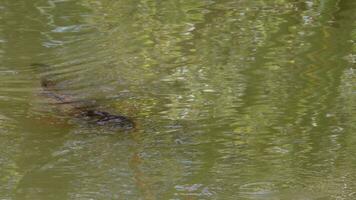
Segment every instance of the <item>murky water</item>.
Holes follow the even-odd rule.
[[[355,74],[356,52],[356,0],[284,0],[280,1],[258,0],[185,1],[79,0],[0,0],[0,199],[45,199],[173,199],[312,200],[349,200],[356,199],[356,95],[356,78]],[[129,130],[113,129],[91,123],[85,118],[77,117],[71,110],[71,105],[63,105],[44,95],[40,80],[48,77],[57,84],[55,92],[77,101],[95,105],[97,109],[126,116],[135,121],[135,128]]]

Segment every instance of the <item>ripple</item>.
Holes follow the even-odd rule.
[[[0,120],[1,138],[0,162],[5,170],[0,176],[0,182],[12,180],[7,189],[0,188],[0,196],[16,189],[16,198],[62,198],[135,199],[161,197],[165,198],[268,199],[280,199],[353,198],[354,178],[354,135],[354,71],[351,67],[354,63],[353,22],[352,17],[356,6],[350,1],[301,2],[271,1],[203,1],[199,2],[141,1],[94,1],[50,0],[27,3],[6,1],[0,8],[0,52]],[[58,103],[43,95],[40,79],[48,79],[55,82],[55,92],[77,103],[93,104],[98,108],[131,117],[137,122],[137,129],[130,132],[111,131],[100,127],[92,126],[69,112],[71,105]]]

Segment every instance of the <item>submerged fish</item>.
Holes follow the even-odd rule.
[[[116,114],[113,114],[109,112],[96,109],[97,106],[91,105],[87,102],[81,101],[75,101],[73,97],[64,94],[60,94],[56,86],[55,82],[45,78],[41,79],[41,85],[44,91],[44,94],[56,104],[59,104],[65,106],[65,110],[69,110],[70,115],[77,118],[82,118],[99,126],[106,126],[111,128],[130,129],[134,128],[134,122],[130,119],[128,117]],[[42,66],[40,65],[47,66],[43,64],[34,64],[31,66]]]

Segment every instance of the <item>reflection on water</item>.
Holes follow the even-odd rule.
[[[247,1],[163,1],[55,0],[15,1],[5,0],[0,2],[0,157],[0,199],[272,199],[356,199],[355,121],[355,38],[355,20],[356,2],[347,0],[269,1],[265,0]],[[44,77],[49,77],[58,84],[57,91],[77,101],[92,102],[102,109],[127,116],[135,120],[137,127],[130,131],[112,130],[91,125],[42,95],[40,81]],[[46,63],[48,67],[32,65],[32,63]]]

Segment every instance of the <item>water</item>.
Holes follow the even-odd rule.
[[[24,1],[0,0],[0,199],[177,199],[308,200],[349,200],[356,199],[355,91],[356,35],[356,2],[352,0],[269,1],[265,0],[177,1],[43,0]],[[135,122],[135,129],[119,130],[93,124],[71,112],[71,105],[60,105],[44,95],[40,82],[45,76],[56,82],[56,92],[78,101],[91,103],[108,112],[127,116]],[[32,65],[34,62],[48,65]]]

